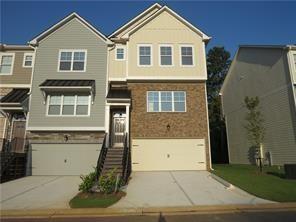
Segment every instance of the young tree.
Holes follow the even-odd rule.
[[[225,47],[214,47],[208,51],[207,58],[207,70],[208,72],[207,89],[208,109],[209,113],[209,117],[210,135],[211,143],[212,159],[214,163],[228,162],[228,154],[226,141],[225,128],[225,124],[221,114],[221,103],[219,95],[220,90],[229,68],[231,62],[230,57],[230,53],[223,48]]]
[[[260,102],[258,97],[250,97],[246,96],[244,100],[245,106],[246,107],[248,111],[245,118],[246,122],[244,126],[245,130],[246,128],[247,137],[252,146],[255,150],[255,158],[259,159],[260,170],[262,173],[262,161],[261,146],[263,142],[265,134],[265,129],[263,125],[264,121],[263,115],[259,109],[259,104]]]

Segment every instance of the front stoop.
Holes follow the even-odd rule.
[[[110,147],[112,148],[108,148],[101,175],[105,175],[109,173],[111,171],[115,169],[117,169],[113,172],[116,174],[118,174],[121,176],[123,172],[122,173],[123,168],[122,170],[123,155],[124,149],[123,147]]]

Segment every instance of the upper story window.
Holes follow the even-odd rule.
[[[152,46],[150,45],[138,45],[138,65],[141,66],[151,66],[152,64]]]
[[[33,65],[33,55],[35,54],[31,53],[24,53],[23,66],[24,67],[32,67]]]
[[[86,67],[86,50],[60,50],[59,61],[59,71],[70,72],[84,72]]]
[[[79,94],[77,95],[73,94],[69,94],[61,95],[63,94],[59,95],[49,95],[48,98],[48,102],[47,115],[52,116],[89,116],[90,110],[90,96],[86,94]]]
[[[10,75],[12,74],[14,59],[14,54],[12,53],[1,53],[0,56],[0,74],[3,75]]]
[[[160,59],[160,65],[163,66],[172,66],[173,64],[173,59],[172,54],[173,56],[173,51],[172,46],[168,45],[162,45],[159,47]]]
[[[148,91],[147,94],[147,111],[150,112],[186,112],[186,95],[185,91]]]
[[[194,62],[193,53],[193,46],[180,46],[181,56],[181,66],[192,66],[194,65],[193,60]]]
[[[116,60],[125,60],[125,52],[124,48],[116,48]]]

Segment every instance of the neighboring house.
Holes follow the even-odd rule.
[[[28,117],[27,135],[31,145],[31,166],[33,175],[77,175],[90,172],[97,162],[104,137],[108,148],[107,160],[111,168],[116,161],[120,168],[125,159],[118,159],[118,155],[123,155],[122,148],[127,135],[131,145],[131,165],[133,171],[188,170],[205,170],[211,168],[206,92],[206,83],[207,77],[205,48],[210,38],[166,6],[155,4],[117,30],[107,38],[77,14],[73,13],[33,39],[29,44],[35,48],[36,56],[32,84]],[[114,153],[114,159],[110,158]]]
[[[244,129],[246,111],[244,104],[244,99],[246,96],[253,97],[258,96],[260,101],[260,109],[263,115],[266,134],[263,143],[263,151],[265,156],[266,162],[275,165],[282,165],[286,163],[296,163],[296,45],[273,46],[247,45],[245,46],[240,46],[235,56],[225,81],[221,90],[223,112],[225,117],[227,133],[229,157],[230,163],[238,163],[243,164],[254,163],[254,150],[250,149],[250,144],[247,139],[245,127]]]
[[[4,149],[8,149],[14,152],[24,152],[26,128],[26,115],[28,107],[28,94],[30,89],[31,83],[32,68],[34,64],[34,50],[32,47],[24,45],[11,45],[1,44],[0,47],[0,116],[0,150]]]
[[[106,107],[106,131],[111,137],[111,146],[118,143],[120,139],[117,135],[121,129],[130,134],[131,145],[132,171],[188,170],[205,170],[211,167],[207,108],[206,91],[206,82],[207,78],[205,46],[211,38],[166,6],[155,4],[111,34],[109,38],[115,43],[113,47],[109,49],[108,70],[109,89]]]

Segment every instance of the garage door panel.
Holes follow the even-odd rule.
[[[87,174],[92,171],[94,166],[95,168],[101,149],[100,144],[32,144],[32,175],[76,175]]]
[[[134,171],[140,171],[175,170],[206,170],[205,153],[205,141],[202,139],[134,139],[132,142],[132,165]]]

